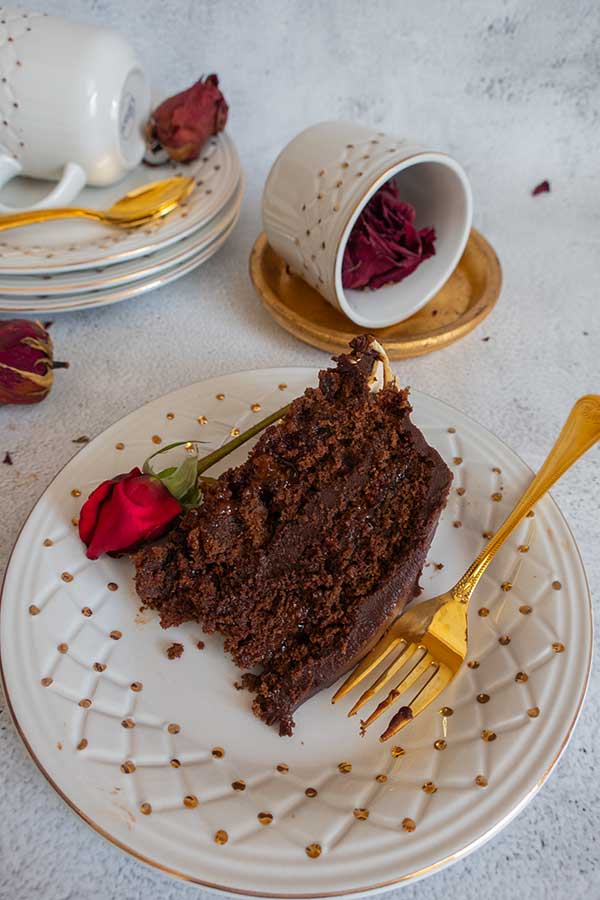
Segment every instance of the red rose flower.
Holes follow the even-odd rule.
[[[39,402],[46,397],[52,386],[53,376],[52,342],[48,333],[39,322],[24,320],[8,320],[0,323],[0,404],[31,404]]]
[[[362,210],[352,230],[345,249],[342,264],[342,284],[345,289],[377,289],[387,284],[398,283],[413,272],[422,262],[435,254],[434,244],[436,237],[434,228],[417,229],[414,224],[415,212],[413,207],[400,199],[395,181],[391,180],[377,191]]]
[[[113,556],[120,556],[136,548],[143,542],[151,541],[161,536],[170,524],[182,511],[181,505],[158,478],[143,473],[136,466],[130,472],[102,482],[92,493],[81,509],[79,524],[79,536],[88,548],[86,554],[89,559],[97,559],[103,552]]]
[[[228,106],[218,86],[219,82],[216,74],[211,74],[205,79],[201,79],[189,88],[167,99],[154,110],[146,127],[147,138],[152,150],[158,143],[176,162],[189,162],[197,158],[209,137],[223,130],[227,121]]]

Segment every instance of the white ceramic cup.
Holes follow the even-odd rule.
[[[281,152],[272,167],[264,189],[262,209],[264,228],[271,247],[302,277],[355,323],[366,328],[382,328],[404,320],[420,309],[447,280],[461,257],[470,232],[472,217],[472,195],[467,177],[461,166],[449,156],[404,140],[392,138],[371,128],[349,122],[324,122],[302,131]],[[342,263],[345,247],[353,226],[362,209],[374,193],[391,178],[395,178],[402,199],[415,207],[417,227],[434,226],[437,236],[436,253],[401,282],[372,291],[348,290],[342,287]]]
[[[27,209],[63,205],[72,202],[85,184],[102,186],[115,182],[140,162],[144,152],[143,127],[150,112],[150,92],[145,74],[132,48],[122,36],[108,29],[75,23],[40,13],[4,9],[0,10],[0,188],[18,174],[59,182],[40,202]],[[0,211],[15,211],[1,204]]]

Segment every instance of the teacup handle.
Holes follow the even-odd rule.
[[[86,184],[86,175],[81,166],[76,163],[68,162],[65,166],[60,180],[43,199],[29,206],[21,207],[13,207],[0,203],[0,212],[8,213],[50,208],[67,205],[72,202]],[[0,152],[0,189],[13,178],[22,173],[22,167],[18,160]]]

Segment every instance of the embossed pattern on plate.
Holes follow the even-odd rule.
[[[309,700],[297,713],[295,736],[284,740],[250,714],[250,695],[233,687],[238,671],[222,652],[219,638],[204,636],[196,624],[162,632],[153,613],[139,610],[128,560],[86,560],[75,526],[81,502],[100,480],[136,465],[160,443],[189,438],[206,441],[206,451],[298,394],[317,377],[314,370],[286,368],[239,373],[191,385],[156,400],[112,426],[77,455],[54,480],[23,527],[7,572],[0,610],[0,647],[5,688],[18,726],[34,759],[70,805],[111,841],[160,868],[205,885],[248,894],[283,896],[325,895],[375,890],[433,870],[480,845],[519,811],[543,781],[568,739],[583,698],[591,654],[591,612],[585,574],[571,533],[554,502],[546,496],[507,544],[485,575],[473,602],[469,663],[439,699],[390,746],[379,744],[376,733],[360,739],[356,721],[329,704],[334,687]],[[414,390],[414,418],[451,466],[455,480],[422,576],[423,598],[437,594],[455,581],[520,494],[531,473],[503,443],[461,413]],[[169,660],[165,650],[175,640],[185,645],[182,659]],[[246,452],[242,447],[228,462],[241,462]]]

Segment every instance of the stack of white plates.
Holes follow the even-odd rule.
[[[155,224],[135,229],[120,229],[81,219],[62,220],[0,232],[0,313],[15,315],[23,313],[51,313],[102,306],[144,293],[176,279],[202,264],[222,246],[237,223],[243,191],[243,177],[236,149],[228,134],[223,133],[209,141],[199,159],[187,165],[170,164],[153,168],[141,164],[122,181],[108,188],[85,188],[73,205],[107,209],[122,196],[140,185],[179,173],[196,178],[196,188],[183,205]],[[17,179],[4,190],[3,201],[15,206],[24,206],[36,200],[46,187],[27,179]]]

